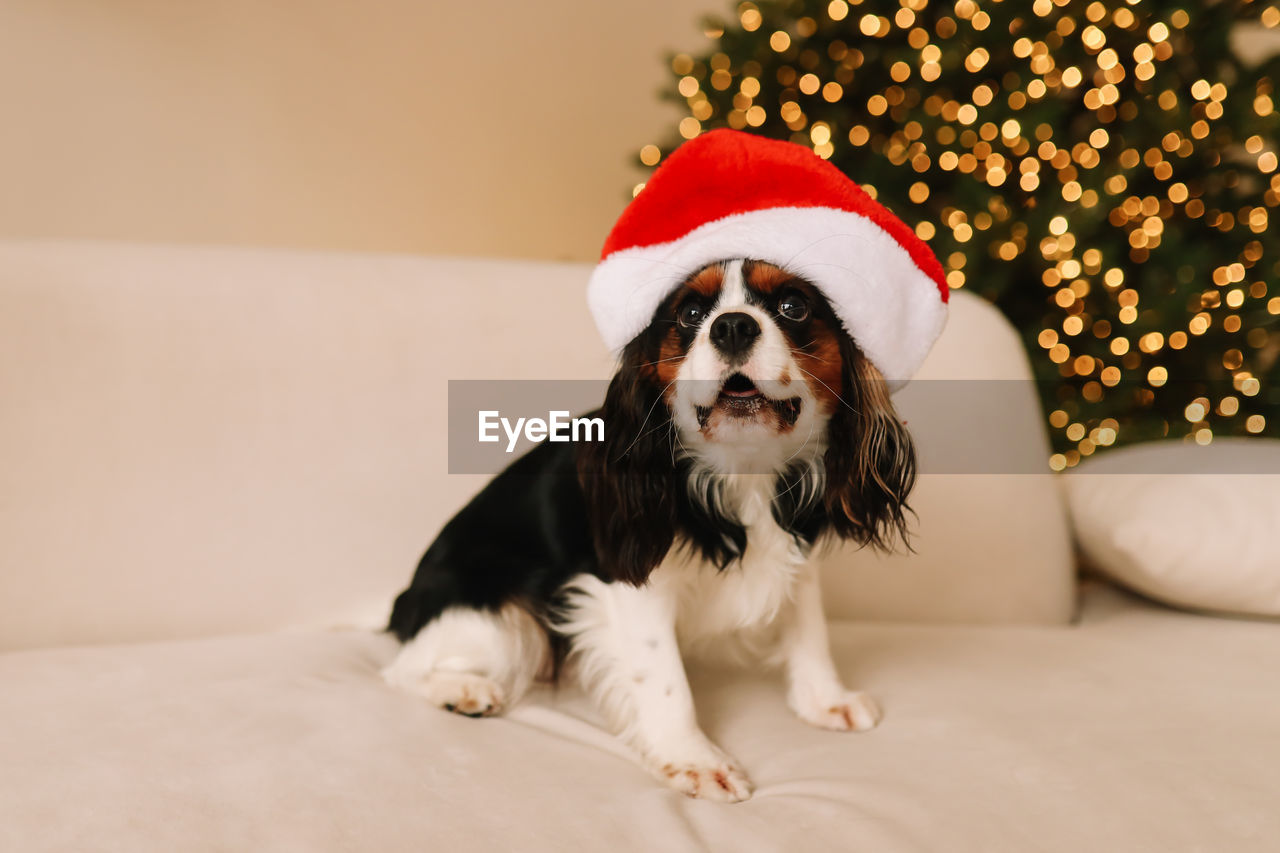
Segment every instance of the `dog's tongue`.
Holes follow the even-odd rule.
[[[761,393],[748,378],[741,374],[735,374],[727,380],[722,388],[721,392],[724,396],[733,397],[752,397],[757,396]]]

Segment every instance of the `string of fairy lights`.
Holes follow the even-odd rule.
[[[1107,445],[1171,434],[1206,445],[1217,434],[1273,434],[1280,426],[1280,382],[1270,382],[1280,351],[1280,241],[1270,228],[1270,210],[1280,204],[1274,78],[1280,64],[1245,67],[1230,49],[1233,26],[1280,28],[1280,6],[1263,2],[1157,4],[1146,0],[984,0],[786,0],[739,3],[732,20],[706,24],[716,48],[705,55],[673,55],[674,97],[688,110],[669,145],[647,144],[638,151],[641,164],[655,167],[675,145],[713,127],[728,126],[801,142],[843,169],[915,227],[942,259],[951,288],[971,287],[997,303],[1023,331],[1034,351],[1056,447],[1049,466],[1060,471]]]

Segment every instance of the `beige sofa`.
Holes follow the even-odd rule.
[[[586,316],[582,265],[48,242],[0,245],[0,850],[1011,850],[1273,850],[1280,835],[1280,633],[1274,624],[1177,613],[1094,582],[1077,591],[1067,517],[1054,478],[1040,471],[1048,448],[1016,333],[985,303],[958,291],[949,328],[900,407],[922,447],[915,556],[839,551],[824,566],[837,660],[847,681],[876,694],[887,714],[879,729],[855,736],[814,731],[791,717],[773,674],[694,668],[692,678],[703,727],[743,762],[758,787],[751,801],[733,807],[686,799],[654,783],[607,733],[574,687],[542,688],[502,718],[479,721],[448,715],[386,687],[377,676],[396,644],[375,629],[435,530],[484,479],[448,474],[446,384],[454,379],[603,379],[611,369]],[[1003,405],[937,407],[930,380],[1009,380]]]

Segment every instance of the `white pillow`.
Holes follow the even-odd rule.
[[[1177,441],[1162,441],[1115,450],[1086,461],[1062,478],[1077,540],[1087,565],[1118,582],[1160,601],[1197,610],[1280,617],[1280,441],[1268,439],[1218,439],[1206,447]]]

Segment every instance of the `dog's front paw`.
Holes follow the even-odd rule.
[[[471,717],[489,716],[501,712],[504,702],[503,689],[495,682],[478,674],[440,670],[435,670],[428,673],[410,688],[427,698],[429,702],[448,711]]]
[[[824,696],[811,694],[806,696],[792,695],[790,705],[800,719],[816,727],[837,731],[864,731],[875,727],[883,716],[878,705],[866,692],[846,690],[832,696]]]
[[[736,761],[707,739],[703,737],[683,745],[667,744],[667,748],[646,749],[648,766],[657,777],[669,786],[691,797],[731,803],[749,799],[753,790],[751,782]]]
[[[745,801],[751,797],[753,786],[744,771],[732,760],[725,755],[716,759],[694,762],[668,762],[657,768],[657,775],[671,787],[691,797],[729,803]]]

